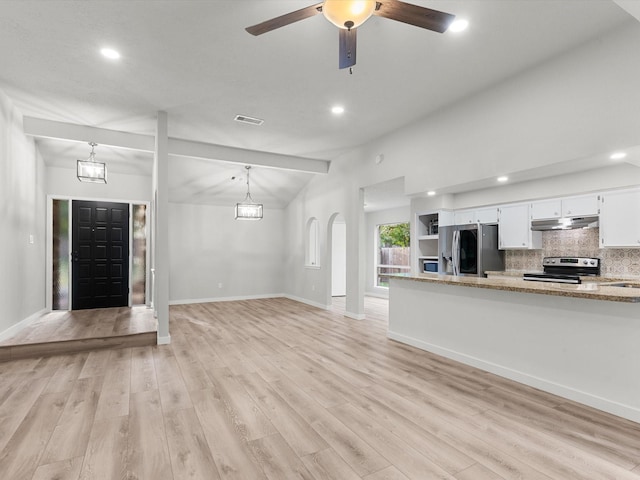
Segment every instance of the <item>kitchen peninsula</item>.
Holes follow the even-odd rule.
[[[607,285],[611,282],[591,282],[578,285],[528,282],[523,280],[462,277],[432,274],[422,274],[415,276],[393,276],[390,282],[389,338],[405,343],[635,421],[640,423],[640,289]]]

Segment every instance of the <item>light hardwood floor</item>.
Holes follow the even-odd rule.
[[[0,361],[46,355],[68,353],[110,347],[114,348],[155,345],[157,336],[157,322],[151,309],[143,306],[119,307],[71,311],[53,311],[45,314],[11,337],[0,342]]]
[[[640,425],[562,399],[386,339],[385,302],[380,300],[377,312],[361,322],[282,298],[170,307],[172,345],[113,349],[0,363],[0,479],[48,479],[241,479],[391,480],[396,479],[504,480],[521,479],[640,479]]]

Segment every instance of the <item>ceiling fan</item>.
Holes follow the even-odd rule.
[[[324,0],[323,2],[280,16],[246,28],[246,31],[255,36],[260,35],[279,28],[322,13],[331,22],[339,28],[339,69],[351,67],[356,64],[356,29],[372,15],[383,17],[441,33],[445,32],[454,19],[455,15],[395,0]]]

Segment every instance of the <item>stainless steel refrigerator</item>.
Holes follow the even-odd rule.
[[[504,251],[498,249],[498,225],[467,224],[469,225],[445,226],[439,228],[439,248],[442,273],[456,275],[485,276],[485,271],[505,271]]]

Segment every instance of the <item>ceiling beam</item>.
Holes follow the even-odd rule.
[[[311,173],[328,174],[330,162],[326,160],[314,159],[272,153],[173,138],[169,138],[168,147],[168,154],[172,157],[187,157],[214,160],[247,165],[253,165]],[[26,135],[37,137],[87,143],[92,142],[102,145],[153,153],[155,148],[155,139],[153,135],[145,135],[42,119],[25,116],[23,120],[23,127]]]
[[[94,142],[101,145],[150,152],[154,152],[155,144],[155,139],[153,135],[144,135],[74,124],[48,120],[25,116],[23,119],[23,126],[25,134],[36,137],[73,141],[86,143],[90,142]]]
[[[173,138],[169,138],[169,152],[171,156],[177,156],[217,160],[246,165],[255,165],[274,168],[324,174],[328,173],[329,162],[325,160],[312,159],[301,157],[291,156],[219,145],[191,141]]]

